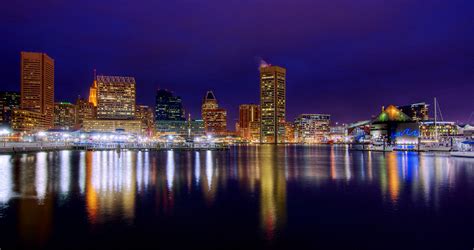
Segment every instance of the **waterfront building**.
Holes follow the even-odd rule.
[[[185,112],[182,103],[182,99],[178,96],[174,96],[172,92],[164,89],[159,89],[156,95],[155,118],[158,122],[159,120],[176,121],[182,121],[186,120],[185,117]]]
[[[133,134],[142,135],[145,130],[142,126],[142,121],[138,120],[113,120],[96,119],[92,120],[84,120],[82,130],[86,132],[124,132]]]
[[[212,91],[208,91],[204,97],[202,105],[202,120],[203,118],[206,133],[215,134],[225,134],[227,131],[227,114],[226,110],[219,107],[216,97]]]
[[[3,91],[1,92],[0,93],[0,127],[9,127],[11,126],[13,111],[15,109],[19,109],[20,107],[20,92]]]
[[[76,105],[73,104],[68,102],[56,102],[54,108],[54,127],[55,129],[66,130],[73,130],[76,126]]]
[[[300,114],[295,120],[295,132],[296,136],[295,140],[299,143],[321,143],[325,141],[329,137],[330,131],[330,115],[326,114]]]
[[[458,134],[458,132],[457,127],[455,122],[443,121],[436,121],[438,122],[430,121],[424,121],[420,123],[420,134],[422,138],[436,138],[437,136],[441,137],[450,136],[454,136]]]
[[[460,135],[468,137],[474,136],[474,125],[466,124],[464,125],[458,125],[457,127],[458,135]]]
[[[21,84],[21,109],[30,112],[17,112],[21,117],[18,118],[17,122],[23,119],[27,119],[31,122],[38,121],[39,123],[32,126],[36,129],[44,130],[52,128],[54,123],[54,60],[44,53],[26,52],[21,52],[21,72],[20,76]],[[40,119],[36,118],[40,116],[44,116]],[[15,126],[18,128],[27,126]],[[26,116],[32,116],[29,118]]]
[[[278,66],[264,65],[260,67],[260,96],[261,118],[261,124],[260,143],[283,143],[285,140],[285,126],[286,104],[286,69]]]
[[[11,123],[11,128],[15,131],[32,133],[46,130],[49,125],[49,121],[46,116],[39,112],[36,112],[23,109],[13,109],[13,115]]]
[[[330,127],[330,133],[329,140],[335,143],[340,143],[347,142],[348,130],[347,126],[345,124],[339,125],[337,122],[335,125]]]
[[[417,103],[408,105],[398,106],[397,108],[409,117],[414,121],[427,121],[429,118],[429,108],[428,110],[429,105],[424,102],[420,102],[422,103]]]
[[[285,142],[288,143],[295,143],[296,141],[295,127],[295,123],[289,122],[285,122]]]
[[[154,113],[152,108],[148,106],[144,105],[136,105],[135,118],[137,120],[141,121],[142,123],[142,127],[143,127],[145,131],[143,131],[145,134],[150,136],[154,134],[155,126]]]
[[[79,97],[76,101],[76,128],[82,128],[84,120],[92,120],[96,119],[97,115],[96,112],[97,110],[93,103],[92,103],[85,99]]]
[[[260,109],[259,105],[251,104],[243,104],[239,106],[239,119],[237,123],[236,129],[238,136],[245,140],[250,141],[255,141],[259,140],[260,126]]]
[[[388,143],[405,144],[414,144],[418,143],[418,139],[420,135],[419,126],[418,122],[414,122],[410,117],[400,110],[393,105],[390,105],[386,108],[382,107],[381,113],[371,122],[370,130],[370,134],[373,140],[377,140],[384,141]]]
[[[174,134],[181,134],[186,133],[187,129],[187,124],[181,97],[177,96],[174,96],[172,92],[164,89],[159,89],[156,94],[155,117],[155,124],[157,133]]]
[[[134,77],[110,76],[98,75],[97,78],[97,119],[124,120],[131,120],[135,119],[136,85]]]

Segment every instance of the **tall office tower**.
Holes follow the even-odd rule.
[[[283,143],[285,140],[285,125],[286,103],[286,69],[278,66],[273,66],[265,65],[260,67],[260,96],[261,118],[261,124],[260,143]]]
[[[132,77],[110,76],[105,76],[99,75],[97,78],[97,119],[120,120],[131,120],[135,118],[136,86],[135,79]]]
[[[260,131],[260,109],[259,105],[251,104],[244,104],[239,106],[238,134],[242,138],[249,141],[258,141],[260,137],[259,135]]]
[[[18,92],[0,92],[0,127],[9,127],[11,124],[12,118],[12,114],[14,109],[19,109],[20,107],[20,93]]]
[[[145,105],[136,105],[135,118],[137,120],[141,121],[142,125],[143,130],[144,129],[143,133],[150,136],[153,135],[154,128],[155,124],[153,108],[150,107]]]
[[[95,108],[96,106],[97,108],[97,80],[96,71],[94,68],[94,72],[93,83],[91,87],[90,86],[89,97],[89,102],[93,104]]]
[[[182,99],[178,96],[174,96],[172,92],[164,89],[159,89],[156,94],[155,118],[157,120],[166,120],[181,121],[185,121],[185,114],[182,103]]]
[[[43,118],[41,124],[37,124],[38,129],[48,129],[53,127],[54,119],[54,60],[44,53],[25,52],[21,52],[21,109],[32,112],[42,113]]]
[[[96,108],[92,103],[85,99],[79,97],[76,102],[76,128],[82,128],[84,120],[92,120],[96,119],[97,114],[96,113]]]
[[[56,104],[55,102],[54,115],[54,128],[64,130],[73,130],[76,125],[76,105],[73,104],[68,102],[57,102]]]
[[[204,123],[206,133],[215,134],[222,134],[227,132],[227,114],[225,109],[219,108],[216,98],[212,91],[207,91],[203,101],[202,108],[201,112]]]
[[[182,99],[178,96],[174,96],[172,92],[164,89],[160,89],[156,92],[155,115],[155,121],[156,131],[160,133],[174,134],[185,135],[186,133],[187,123],[185,117],[185,112],[182,103]]]
[[[296,142],[301,143],[320,143],[329,137],[330,133],[330,115],[324,114],[301,114],[296,118],[294,123],[296,132]]]

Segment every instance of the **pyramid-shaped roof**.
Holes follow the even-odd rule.
[[[390,105],[382,111],[376,118],[373,122],[406,122],[411,121],[411,118],[409,117],[404,113],[393,105]]]
[[[216,100],[215,96],[212,91],[207,91],[207,92],[205,96],[205,100]]]

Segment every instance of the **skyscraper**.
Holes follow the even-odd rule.
[[[55,102],[54,115],[54,126],[56,129],[67,130],[71,130],[75,127],[76,123],[76,105],[73,104],[68,102],[57,102],[56,104]]]
[[[110,76],[97,76],[97,119],[122,120],[130,120],[135,118],[136,86],[135,79],[132,77]]]
[[[185,121],[185,114],[182,103],[181,97],[172,95],[174,94],[167,90],[163,89],[159,89],[156,95],[155,118],[157,120]]]
[[[159,89],[156,93],[155,115],[155,119],[156,131],[160,133],[174,134],[178,134],[182,135],[186,134],[187,123],[185,117],[185,112],[182,103],[182,99],[178,96],[174,96],[172,92],[164,89]]]
[[[37,124],[38,129],[48,129],[53,127],[54,119],[54,60],[44,53],[26,52],[21,52],[21,109],[32,112],[41,113],[43,117],[41,124]]]
[[[219,108],[219,106],[216,98],[212,91],[207,91],[206,95],[205,95],[203,100],[201,113],[204,123],[206,133],[217,134],[222,134],[227,132],[227,113],[225,109]]]
[[[260,109],[259,105],[251,104],[243,104],[239,106],[238,134],[242,138],[249,141],[258,141],[260,137]]]
[[[78,128],[82,128],[84,120],[92,120],[96,119],[97,115],[97,111],[93,104],[86,99],[82,98],[79,97],[76,102],[76,127]]]
[[[260,106],[261,110],[260,141],[262,143],[283,143],[285,140],[285,126],[286,104],[286,69],[278,66],[264,65],[260,67]]]
[[[89,102],[93,104],[95,108],[96,106],[97,108],[97,80],[96,71],[94,68],[94,72],[93,83],[91,87],[90,86],[89,97]]]
[[[13,112],[14,109],[18,109],[20,106],[20,93],[16,92],[0,92],[0,127],[3,126],[7,126],[7,127],[11,125],[12,116]]]

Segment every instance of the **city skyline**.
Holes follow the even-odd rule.
[[[221,105],[228,111],[230,128],[238,116],[238,104],[258,102],[258,66],[261,57],[273,65],[280,65],[288,69],[287,89],[288,121],[303,113],[330,113],[334,121],[349,122],[376,115],[381,106],[402,105],[419,102],[431,103],[433,96],[438,98],[447,120],[466,122],[473,109],[470,100],[473,91],[472,56],[474,35],[469,23],[471,2],[455,1],[458,5],[451,3],[423,4],[417,1],[398,5],[364,1],[356,5],[343,1],[332,3],[301,1],[288,5],[281,1],[276,1],[274,14],[263,11],[264,1],[255,4],[245,3],[238,6],[210,1],[216,18],[209,18],[209,5],[195,3],[175,17],[164,13],[167,7],[173,7],[176,3],[161,4],[148,2],[128,8],[126,4],[112,7],[106,2],[92,5],[71,3],[42,3],[43,13],[33,13],[33,9],[23,9],[13,4],[6,4],[0,30],[10,36],[0,50],[5,57],[1,64],[0,71],[4,77],[3,90],[19,90],[18,55],[19,51],[34,51],[46,53],[56,60],[56,101],[73,101],[78,95],[87,96],[95,67],[100,74],[133,76],[137,80],[137,102],[152,106],[156,89],[161,88],[170,89],[182,97],[184,106],[196,118],[200,112],[201,95],[211,88],[224,101]],[[300,13],[296,19],[281,23],[281,30],[265,29],[265,22],[277,22],[296,13]],[[228,18],[218,11],[229,8],[238,13],[243,12],[245,22]],[[226,32],[216,37],[224,26],[238,27],[235,33]],[[38,15],[49,15],[52,21],[38,21]],[[95,29],[90,29],[89,21],[98,25]],[[226,86],[239,86],[235,90],[229,91]],[[107,15],[98,15],[107,6]],[[38,38],[37,32],[50,34]],[[160,28],[165,24],[171,24],[167,29]],[[338,10],[346,12],[343,19]],[[77,15],[69,15],[72,9]],[[128,29],[116,29],[124,25]],[[247,43],[253,37],[254,44]],[[132,10],[144,15],[133,14]],[[15,15],[21,10],[22,15]]]

